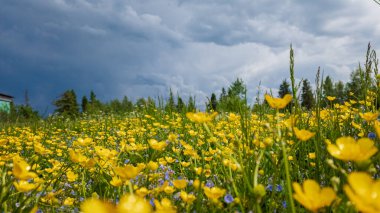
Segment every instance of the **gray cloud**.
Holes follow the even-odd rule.
[[[363,61],[367,43],[371,40],[375,49],[379,48],[380,24],[378,19],[380,8],[371,1],[346,0],[328,1],[301,1],[289,0],[279,3],[273,0],[240,1],[198,0],[175,1],[169,0],[116,1],[106,0],[89,1],[79,0],[29,1],[25,0],[15,1],[0,0],[0,70],[2,76],[0,80],[1,90],[16,96],[18,103],[22,102],[24,90],[28,89],[33,103],[38,109],[43,110],[47,107],[52,110],[51,101],[67,89],[76,89],[78,96],[87,95],[92,88],[101,100],[105,101],[126,95],[134,99],[149,96],[157,97],[167,95],[169,88],[183,96],[196,95],[199,103],[204,103],[205,97],[227,86],[239,76],[247,83],[250,94],[253,98],[260,80],[263,88],[277,88],[283,79],[288,77],[289,55],[289,46],[291,42],[295,50],[297,78],[309,78],[313,83],[317,67],[321,66],[325,73],[336,79],[347,80],[350,72],[359,62]]]

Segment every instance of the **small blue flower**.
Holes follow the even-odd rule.
[[[272,191],[273,187],[270,183],[268,186],[267,184],[266,190],[271,191]]]
[[[154,198],[151,198],[149,202],[152,207],[155,207],[154,200]]]
[[[232,195],[230,194],[226,194],[224,197],[224,201],[228,204],[234,201],[234,199]]]
[[[376,137],[376,134],[372,132],[369,132],[368,134],[368,138],[373,139],[377,138]]]
[[[276,190],[277,192],[281,192],[283,189],[283,187],[281,185],[277,184],[276,186]]]
[[[286,201],[283,201],[282,203],[282,207],[285,208],[287,207],[287,205]]]
[[[214,184],[212,180],[207,180],[206,184],[205,185],[210,188],[214,187]]]

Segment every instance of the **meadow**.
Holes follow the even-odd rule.
[[[266,93],[265,102],[254,110],[241,109],[239,113],[225,112],[170,112],[149,107],[121,115],[100,113],[73,119],[57,116],[26,125],[2,125],[0,132],[0,152],[1,186],[0,199],[2,212],[205,212],[380,212],[379,148],[380,124],[377,105],[379,90],[378,76],[372,74],[371,87],[363,88],[363,100],[351,94],[349,99],[341,102],[331,95],[323,99],[317,85],[317,105],[311,110],[307,110],[298,105],[294,94],[288,94],[280,99]],[[324,108],[318,104],[323,101],[327,103]]]

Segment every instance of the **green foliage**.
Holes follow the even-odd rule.
[[[30,105],[14,105],[12,102],[11,104],[10,113],[4,112],[0,112],[0,121],[3,122],[23,122],[21,123],[28,121],[35,121],[40,119],[40,117],[38,113],[38,111],[34,110],[33,109]]]
[[[309,110],[314,106],[315,102],[315,101],[312,90],[310,84],[310,82],[306,79],[304,79],[302,83],[302,92],[301,97],[302,99],[301,106],[304,107]]]
[[[56,101],[55,99],[54,104],[56,107],[55,112],[65,117],[75,118],[76,117],[79,115],[79,107],[77,102],[77,98],[75,93],[74,90],[66,90]]]
[[[243,81],[242,79],[237,78],[229,87],[227,93],[226,92],[224,88],[222,88],[222,93],[221,93],[218,105],[218,111],[231,112],[238,112],[242,110],[243,109],[245,110],[249,108],[247,104],[246,94],[247,92],[246,86]]]
[[[212,93],[211,97],[208,101],[207,106],[207,110],[210,111],[217,111],[218,103],[218,101],[216,97],[215,93]]]
[[[290,86],[286,79],[284,79],[281,84],[279,88],[279,97],[282,98],[287,94],[292,94],[291,89],[290,91]]]

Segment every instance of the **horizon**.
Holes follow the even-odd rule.
[[[289,78],[289,48],[292,43],[295,54],[295,75],[297,80],[308,79],[314,85],[315,75],[319,65],[325,76],[329,75],[333,80],[347,82],[352,71],[365,62],[365,54],[369,41],[375,51],[379,49],[380,28],[379,17],[380,6],[373,1],[344,0],[311,2],[287,1],[280,5],[274,0],[267,1],[261,0],[250,1],[240,0],[232,2],[218,2],[214,0],[200,1],[195,0],[183,1],[160,0],[143,2],[128,0],[122,2],[114,0],[110,1],[100,0],[90,2],[61,0],[51,1],[36,0],[32,2],[28,1],[3,1],[0,10],[0,62],[0,92],[14,96],[16,104],[24,104],[24,91],[28,91],[30,105],[41,113],[54,111],[52,102],[68,89],[75,89],[79,104],[82,96],[88,96],[92,89],[100,101],[106,102],[126,96],[134,102],[140,98],[161,97],[167,100],[170,88],[186,101],[190,95],[197,97],[197,106],[203,106],[207,98],[213,93],[219,95],[222,87],[228,87],[236,78],[241,78],[247,86],[250,103],[253,103],[259,84],[263,91],[276,91],[283,80]]]

